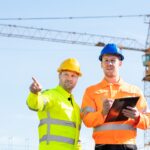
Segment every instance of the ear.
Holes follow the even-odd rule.
[[[102,63],[101,61],[100,64],[101,68],[103,68]]]
[[[119,61],[119,66],[122,66],[122,61]]]
[[[58,76],[59,76],[59,80],[61,76],[61,71]]]

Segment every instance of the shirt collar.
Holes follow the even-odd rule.
[[[100,83],[101,87],[106,87],[112,85],[119,85],[119,86],[123,84],[125,82],[120,78],[118,82],[114,83],[109,83],[104,77],[103,79]]]
[[[71,97],[73,95],[71,94],[65,90],[62,86],[58,85],[56,88],[59,92],[67,98]]]

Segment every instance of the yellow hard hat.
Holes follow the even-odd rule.
[[[73,71],[77,73],[77,75],[78,73],[80,77],[82,74],[80,70],[80,65],[78,61],[74,58],[69,58],[67,59],[62,62],[57,70],[59,72],[66,70],[71,71]]]

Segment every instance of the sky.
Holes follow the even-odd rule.
[[[103,77],[103,75],[98,58],[101,48],[92,46],[61,43],[15,38],[6,37],[0,36],[0,66],[1,70],[0,79],[0,86],[1,96],[0,100],[1,106],[0,113],[1,117],[0,130],[0,149],[4,150],[36,150],[38,146],[38,134],[37,130],[38,126],[38,119],[36,113],[29,110],[26,105],[26,101],[29,91],[29,87],[32,81],[32,76],[36,77],[44,89],[53,88],[58,84],[58,74],[56,70],[61,62],[65,59],[71,57],[77,58],[80,63],[83,74],[73,92],[74,95],[78,104],[81,105],[83,93],[86,87],[99,82]],[[121,1],[119,0],[107,0],[103,1],[99,0],[78,0],[74,1],[64,0],[63,1],[57,0],[38,0],[40,1],[32,0],[22,0],[4,1],[0,0],[0,24],[8,24],[44,28],[65,31],[103,35],[136,39],[140,43],[145,47],[146,38],[148,31],[147,17],[135,17],[113,18],[82,19],[38,20],[3,20],[3,18],[28,18],[51,17],[71,17],[94,16],[111,16],[142,15],[149,14],[150,1],[132,0]],[[142,52],[123,50],[123,53],[125,57],[122,68],[120,70],[120,75],[125,81],[138,86],[143,90],[143,86],[144,68],[142,62]],[[81,131],[81,139],[84,150],[93,149],[92,130],[93,129],[87,128],[83,124]],[[137,143],[141,148],[143,145],[143,139],[144,135],[143,131],[138,130]]]

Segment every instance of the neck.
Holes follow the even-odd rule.
[[[72,91],[68,89],[65,89],[67,92],[71,94]]]
[[[112,83],[117,83],[120,79],[120,77],[119,76],[113,77],[108,77],[106,76],[104,77],[107,82]]]
[[[67,88],[64,86],[60,84],[58,85],[60,86],[66,91],[71,94],[72,90],[72,89]]]

